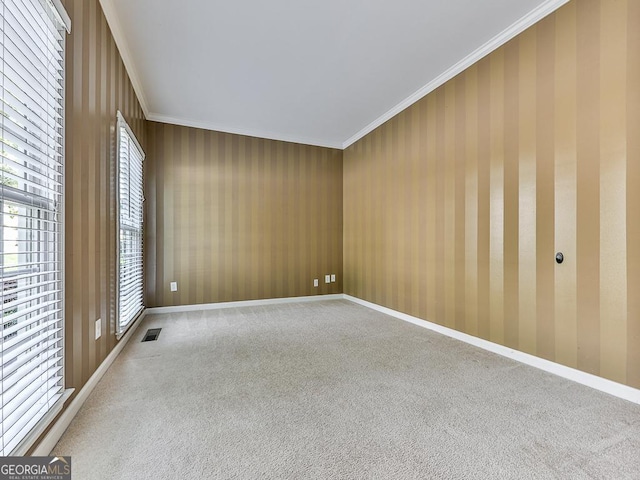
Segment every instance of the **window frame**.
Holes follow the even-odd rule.
[[[57,220],[42,217],[42,212],[50,212],[59,219],[57,232],[49,232],[39,228],[30,228],[25,231],[38,233],[38,239],[42,234],[58,236],[54,246],[41,252],[31,250],[32,245],[23,253],[19,251],[18,255],[25,255],[41,254],[58,256],[57,261],[58,267],[55,271],[60,276],[55,282],[59,284],[59,291],[60,319],[60,330],[55,339],[61,345],[58,360],[61,364],[59,377],[61,382],[60,397],[42,414],[40,412],[26,419],[21,431],[27,429],[11,450],[3,453],[12,456],[23,456],[29,451],[63,409],[65,403],[76,389],[67,388],[66,366],[65,297],[65,217],[64,210],[66,195],[64,167],[66,154],[66,114],[65,110],[67,64],[66,59],[66,46],[67,34],[71,33],[71,20],[60,0],[35,0],[41,5],[43,10],[34,10],[31,14],[48,16],[51,26],[62,34],[61,65],[59,86],[61,117],[57,127],[59,131],[60,162],[62,166],[59,181],[61,191],[58,205],[36,194],[8,185],[3,185],[0,197],[0,240],[4,241],[5,228],[13,228],[5,225],[4,215],[12,215],[4,212],[6,204],[15,204],[32,212],[28,217],[28,222],[48,222]],[[4,301],[4,286],[7,281],[19,281],[19,272],[12,272],[17,279],[12,280],[10,276],[6,276],[2,267],[0,279]],[[38,289],[38,294],[45,297],[54,293],[48,293],[41,285]],[[33,239],[17,240],[33,244]],[[56,261],[47,259],[47,264]],[[25,2],[25,7],[29,7],[29,2]],[[12,227],[20,230],[25,227]],[[3,66],[2,75],[6,76]],[[5,449],[4,442],[0,448]],[[5,360],[0,359],[3,366]],[[32,374],[35,370],[24,376]],[[0,341],[5,341],[3,336]],[[33,52],[39,54],[43,52]]]
[[[116,322],[116,339],[121,339],[129,329],[141,316],[144,311],[144,273],[141,274],[141,278],[140,287],[142,291],[141,307],[129,320],[125,325],[121,324],[120,298],[121,260],[121,186],[120,182],[121,164],[121,132],[124,129],[131,143],[139,152],[141,159],[141,184],[142,198],[140,226],[139,232],[141,240],[140,243],[142,257],[141,261],[144,261],[144,177],[144,162],[146,155],[135,134],[127,122],[120,110],[118,110],[116,116],[116,146],[115,177],[116,229],[116,271],[115,300]]]

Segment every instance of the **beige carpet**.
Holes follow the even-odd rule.
[[[149,316],[104,377],[54,450],[56,455],[72,455],[73,479],[158,479],[357,478],[510,479],[640,479],[640,407],[343,300]],[[139,343],[145,330],[163,327],[157,342]]]

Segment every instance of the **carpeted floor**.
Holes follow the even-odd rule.
[[[73,479],[226,479],[283,478],[400,479],[407,478],[462,479],[640,479],[640,407],[346,301],[340,300],[149,316],[103,378],[54,450],[55,455],[72,455]],[[157,342],[139,343],[145,331],[153,327],[163,327]]]

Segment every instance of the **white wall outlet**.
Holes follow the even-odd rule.
[[[331,278],[330,275],[325,275],[325,283],[329,283],[331,282]]]
[[[331,274],[331,282],[334,283],[336,282],[336,276],[335,274]]]
[[[101,320],[100,318],[95,321],[95,338],[96,340],[100,338],[101,336]]]
[[[178,289],[177,282],[170,282],[170,288],[171,292],[176,292]]]
[[[318,279],[314,279],[314,283],[313,281],[314,287],[318,287],[319,285],[319,281]]]

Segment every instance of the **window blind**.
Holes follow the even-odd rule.
[[[122,334],[130,323],[134,320],[144,307],[143,302],[143,169],[144,153],[133,133],[120,112],[118,112],[118,158],[119,236],[118,263],[118,334]]]
[[[59,402],[64,395],[63,362],[63,259],[62,252],[63,158],[64,54],[66,14],[59,4],[41,0],[3,0],[0,7],[1,77],[0,91],[2,115],[0,122],[0,287],[2,313],[0,341],[1,366],[0,379],[1,396],[0,456],[15,454],[32,431]]]

